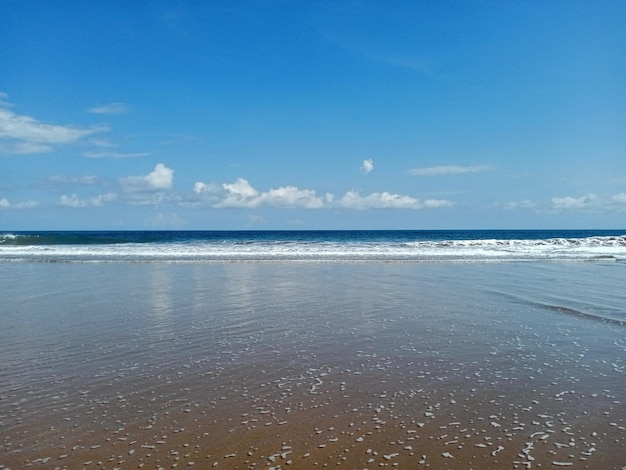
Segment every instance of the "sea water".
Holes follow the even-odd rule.
[[[562,466],[577,468],[622,468],[626,431],[626,304],[623,236],[618,233],[560,233],[500,236],[465,233],[444,234],[318,233],[261,233],[101,232],[8,234],[0,251],[0,401],[1,465],[12,468],[171,468],[177,466],[204,468],[317,468],[328,465],[350,468],[406,467],[457,468],[526,468]],[[285,254],[285,244],[313,252],[325,243],[350,256],[336,259],[316,254],[308,259],[262,254],[263,246]],[[422,243],[461,246],[462,255],[399,257],[396,251]],[[220,244],[237,254],[184,257],[185,246],[204,253]],[[368,246],[394,256],[362,258],[353,253]],[[481,255],[467,249],[472,243],[480,245]],[[255,251],[248,260],[237,248]],[[490,250],[509,253],[492,257]],[[549,257],[538,249],[548,245]]]
[[[209,261],[395,261],[468,261],[563,260],[626,259],[626,235],[621,231],[559,231],[555,230],[547,231],[466,231],[453,231],[175,231],[131,232],[15,232],[0,234],[0,260],[65,261],[85,262],[92,261],[129,262],[152,261],[188,262]]]

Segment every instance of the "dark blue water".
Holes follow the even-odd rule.
[[[568,239],[581,239],[595,237],[618,237],[625,234],[626,230],[414,230],[336,230],[306,231],[22,231],[0,234],[0,244],[7,245],[81,245],[131,243],[153,243],[208,242],[250,243],[259,242],[298,242],[305,243],[328,242],[370,243],[391,242],[397,243],[431,241],[492,240],[537,240],[563,238]]]

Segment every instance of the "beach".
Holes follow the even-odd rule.
[[[396,262],[334,263],[255,262],[223,263],[80,263],[0,262],[2,285],[0,343],[0,429],[3,437],[0,468],[151,468],[411,468],[490,469],[513,468],[624,468],[626,439],[626,314],[626,266],[621,262],[400,263]]]

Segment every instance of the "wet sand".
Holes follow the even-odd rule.
[[[558,468],[622,469],[626,464],[626,328],[619,320],[620,311],[625,267],[599,264],[559,265],[521,264],[429,265],[381,263],[361,264],[169,264],[117,265],[3,263],[0,267],[5,283],[2,294],[0,400],[1,468],[119,469],[136,468],[379,468],[383,467],[455,469]]]

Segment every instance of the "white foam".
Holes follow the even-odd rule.
[[[0,260],[71,261],[91,262],[96,261],[164,261],[168,262],[253,261],[406,261],[422,262],[435,261],[483,262],[490,261],[528,261],[557,260],[582,261],[602,259],[626,260],[626,236],[614,237],[595,237],[576,239],[506,240],[496,239],[405,242],[272,242],[262,241],[246,243],[196,241],[190,242],[73,245],[38,245],[34,246],[6,245],[0,247]]]
[[[5,234],[0,234],[0,243],[3,243],[7,241],[5,240],[14,240],[18,238],[18,235],[17,235],[10,233],[3,233]]]

